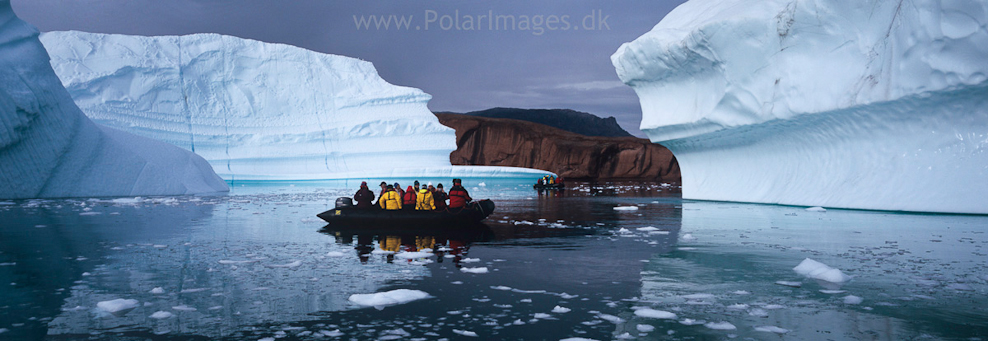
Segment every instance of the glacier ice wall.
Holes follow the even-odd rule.
[[[449,153],[456,149],[454,131],[440,124],[426,105],[431,96],[417,89],[392,85],[383,80],[370,62],[347,57],[319,53],[288,45],[270,43],[214,34],[151,37],[101,34],[70,31],[44,33],[41,38],[52,57],[52,66],[80,108],[95,122],[177,145],[203,156],[220,176],[228,180],[270,180],[342,178],[410,167],[425,168],[450,167]]]
[[[610,57],[620,78],[638,93],[643,111],[641,128],[652,140],[672,149],[683,169],[683,198],[865,209],[966,213],[988,213],[988,40],[988,2],[979,0],[917,1],[843,0],[691,0],[674,9],[648,33],[622,46]]]
[[[48,55],[38,39],[38,30],[16,17],[8,0],[0,0],[0,198],[8,199],[54,197],[159,195],[173,195],[228,191],[228,187],[212,170],[207,162],[197,155],[167,144],[94,124],[77,107],[51,68]]]

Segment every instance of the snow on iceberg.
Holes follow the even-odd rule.
[[[431,96],[418,89],[392,85],[383,80],[370,62],[342,56],[319,53],[289,45],[269,43],[215,34],[195,34],[183,36],[136,36],[67,31],[42,33],[41,39],[52,56],[52,66],[80,108],[97,123],[174,144],[203,156],[220,176],[228,180],[297,180],[387,177],[395,174],[451,173],[449,154],[456,149],[454,130],[442,125],[426,106]],[[502,167],[452,171],[458,175],[479,171],[491,175],[513,175]],[[416,169],[399,170],[407,164]]]
[[[0,109],[0,199],[33,198],[162,195],[176,195],[228,191],[228,187],[212,170],[208,163],[197,155],[164,143],[95,124],[80,111],[51,68],[48,55],[38,38],[39,30],[16,17],[8,0],[0,0]]]
[[[963,213],[988,213],[988,123],[988,2],[971,0],[950,1],[918,0],[903,6],[901,2],[872,0],[691,0],[677,7],[646,34],[620,47],[611,58],[620,79],[637,91],[643,112],[641,128],[654,141],[672,149],[683,170],[683,197],[689,199],[736,201],[844,208]]]

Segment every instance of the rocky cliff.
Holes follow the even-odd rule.
[[[576,134],[540,124],[510,119],[487,118],[457,114],[437,113],[440,123],[456,130],[457,148],[449,157],[453,165],[484,165],[526,167],[547,170],[569,179],[603,180],[608,179],[642,179],[672,182],[679,182],[681,177],[679,165],[669,150],[648,140],[632,137],[593,137]]]

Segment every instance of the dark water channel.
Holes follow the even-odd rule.
[[[466,181],[474,198],[491,198],[499,205],[484,227],[469,231],[425,233],[327,228],[314,215],[331,207],[337,196],[352,194],[352,183],[237,184],[228,196],[14,201],[0,202],[0,339],[83,339],[134,340],[157,339],[303,340],[568,339],[695,339],[820,340],[974,339],[988,337],[988,272],[984,246],[988,217],[832,210],[815,212],[799,207],[682,201],[675,187],[630,183],[581,184],[564,192],[536,192],[523,182]],[[792,270],[807,257],[844,272],[851,280],[835,284],[801,276]],[[393,305],[361,306],[350,296],[389,292],[400,289],[424,293],[429,297]],[[112,314],[97,305],[118,299],[133,300],[130,308]]]

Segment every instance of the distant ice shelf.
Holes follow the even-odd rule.
[[[80,111],[51,68],[48,55],[38,38],[39,30],[15,16],[8,0],[0,0],[0,198],[9,199],[117,196],[174,195],[221,192],[230,190],[204,159],[192,153],[168,144],[95,124]]]
[[[438,174],[476,173],[487,169],[489,176],[511,176],[535,170],[494,168],[461,169],[450,165],[449,154],[456,149],[454,130],[441,125],[425,105],[432,97],[418,89],[391,85],[381,78],[371,63],[348,57],[325,54],[290,46],[215,34],[146,37],[69,31],[43,33],[41,39],[51,55],[52,66],[80,108],[95,122],[173,144],[202,155],[225,180],[287,180],[334,179],[385,176],[415,168]]]
[[[842,208],[988,214],[988,116],[988,2],[971,0],[953,1],[918,0],[907,3],[875,0],[691,0],[677,7],[646,34],[620,47],[611,57],[619,78],[638,92],[643,112],[641,128],[652,140],[671,149],[683,169],[683,198]]]

